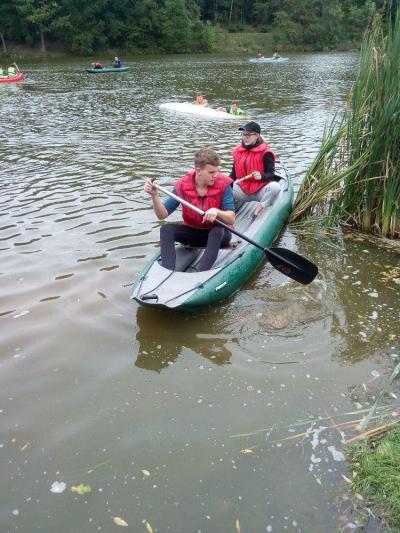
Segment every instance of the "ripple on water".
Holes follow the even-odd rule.
[[[332,115],[350,85],[356,56],[350,54],[297,55],[286,65],[253,65],[246,58],[174,57],[135,59],[125,77],[90,76],[83,72],[85,61],[26,66],[28,83],[5,93],[3,114],[16,119],[2,122],[0,210],[0,285],[2,428],[4,435],[3,505],[0,514],[0,529],[8,531],[16,526],[59,531],[69,522],[75,531],[85,527],[74,498],[49,493],[53,482],[63,477],[68,484],[90,481],[93,486],[91,497],[95,526],[108,529],[110,508],[130,513],[134,501],[142,515],[177,532],[182,525],[180,509],[186,509],[194,529],[230,530],[236,515],[244,526],[246,516],[252,516],[248,530],[284,529],[286,515],[306,531],[311,528],[303,509],[318,508],[318,523],[311,526],[322,531],[334,514],[328,507],[334,496],[327,484],[324,492],[311,476],[304,477],[304,460],[295,448],[270,446],[263,434],[256,454],[245,456],[239,451],[253,443],[232,439],[230,435],[293,420],[326,401],[337,404],[340,391],[323,374],[332,357],[345,359],[359,344],[339,345],[351,320],[343,309],[344,289],[335,278],[335,256],[309,248],[322,267],[321,281],[306,288],[297,287],[265,265],[239,293],[217,308],[207,309],[194,316],[159,313],[138,307],[129,300],[129,284],[159,247],[159,224],[142,189],[144,178],[155,177],[166,186],[192,166],[195,151],[208,144],[220,153],[224,172],[231,170],[231,150],[239,141],[238,122],[205,120],[158,110],[165,101],[191,101],[197,90],[205,92],[211,104],[220,105],[237,98],[241,106],[256,115],[266,137],[298,182],[318,149],[326,118]],[[334,380],[351,381],[351,368],[335,367]],[[380,317],[380,295],[365,316]],[[157,509],[152,504],[158,485],[166,490]],[[133,513],[127,520],[135,530],[143,526]],[[370,317],[362,331],[374,341]],[[34,487],[35,511],[26,499],[31,497],[29,487]],[[299,485],[306,499],[296,504]],[[284,236],[296,250],[296,238]],[[151,473],[143,479],[143,469]]]

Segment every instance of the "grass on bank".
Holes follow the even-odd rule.
[[[352,480],[346,480],[351,483],[351,491],[362,504],[368,508],[372,507],[374,515],[390,527],[400,527],[400,432],[398,416],[398,411],[391,409],[389,414],[396,419],[392,421],[382,419],[382,423],[365,432],[367,426],[377,417],[376,412],[382,409],[379,404],[389,390],[393,383],[400,373],[400,362],[395,367],[386,383],[381,389],[374,403],[360,425],[361,434],[348,440],[347,452],[353,472]]]
[[[295,202],[290,221],[299,221],[309,216],[324,215],[328,224],[336,222],[354,227],[363,231],[371,231],[390,238],[400,238],[400,8],[394,21],[385,32],[380,21],[376,20],[372,29],[366,34],[361,50],[357,77],[342,114],[337,116],[326,130],[321,148],[303,181]]]
[[[347,449],[354,475],[351,487],[353,494],[361,494],[365,505],[373,506],[375,514],[390,527],[400,527],[400,429],[396,429],[378,440],[372,440],[352,445]]]

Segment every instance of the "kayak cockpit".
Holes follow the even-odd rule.
[[[206,248],[186,246],[176,243],[176,267],[174,271],[165,268],[161,265],[159,253],[154,259],[149,269],[142,274],[134,290],[133,297],[142,304],[161,306],[172,308],[180,307],[186,300],[192,296],[208,282],[230,264],[241,257],[242,250],[248,243],[233,235],[230,244],[226,247],[220,249],[216,261],[210,270],[198,272],[196,268]],[[254,203],[247,203],[240,210],[235,227],[240,231],[247,232],[251,225],[256,226],[266,220],[261,216],[259,221],[252,221],[252,214],[254,210]],[[214,291],[217,292],[224,287],[224,281],[216,284]]]

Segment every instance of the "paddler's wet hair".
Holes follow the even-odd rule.
[[[220,166],[220,158],[214,150],[210,148],[203,148],[196,153],[194,160],[195,168],[204,168],[208,164],[215,166]]]

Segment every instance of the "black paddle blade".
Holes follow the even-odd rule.
[[[306,285],[312,282],[318,273],[318,269],[316,265],[311,262],[307,259],[288,249],[284,248],[265,248],[264,251],[271,265],[285,275],[302,284]]]

